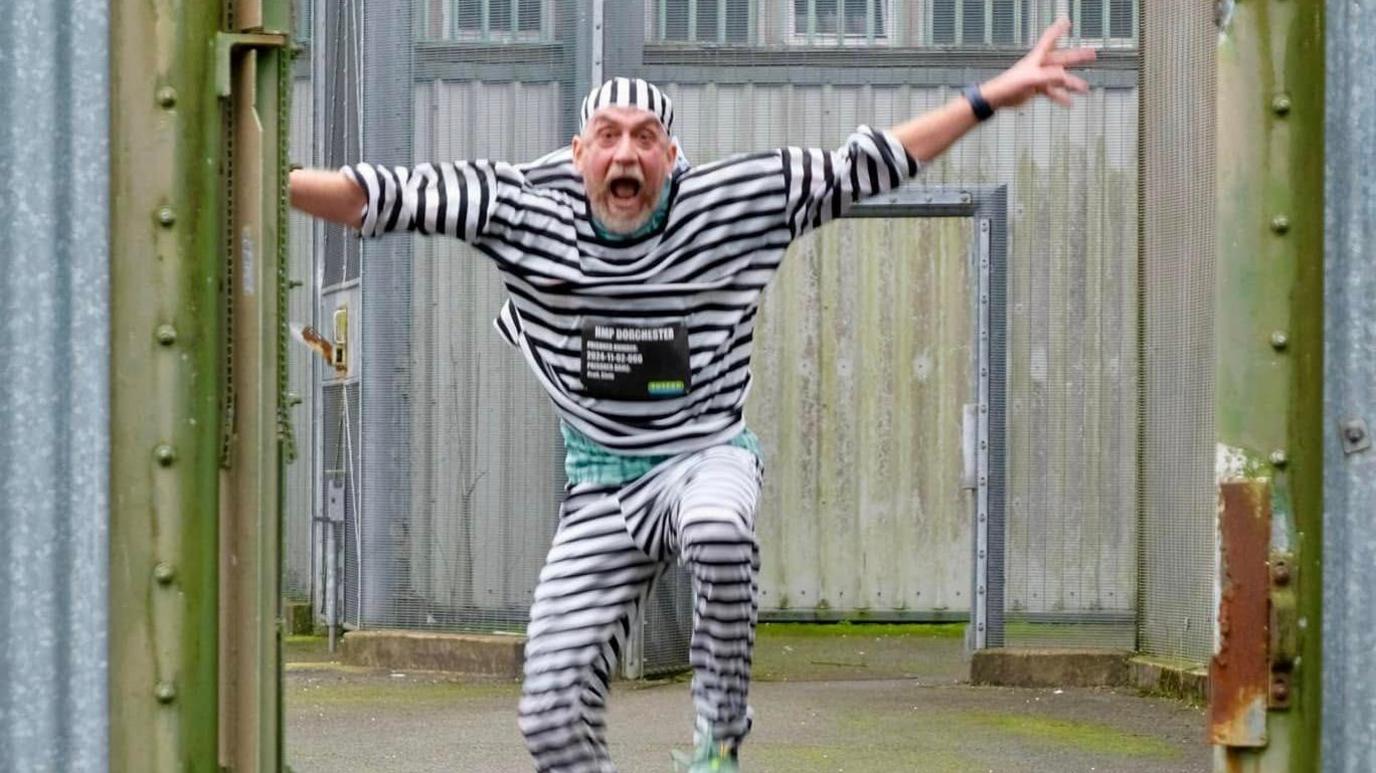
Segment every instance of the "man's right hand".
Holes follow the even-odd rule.
[[[290,202],[292,207],[317,217],[354,228],[361,227],[366,198],[364,190],[348,175],[342,172],[310,169],[298,169],[289,173]]]

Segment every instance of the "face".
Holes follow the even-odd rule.
[[[629,234],[644,226],[653,214],[676,159],[676,149],[659,120],[648,111],[624,107],[606,107],[595,113],[583,133],[572,140],[573,160],[584,179],[586,192],[593,214],[604,227],[615,233]]]

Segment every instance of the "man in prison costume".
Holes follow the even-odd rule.
[[[1064,68],[1093,59],[1093,52],[1056,49],[1069,24],[1061,21],[1016,66],[938,109],[885,132],[861,126],[838,151],[782,148],[691,167],[679,157],[669,96],[642,80],[617,78],[593,90],[582,104],[580,133],[567,151],[524,166],[478,160],[393,169],[361,163],[336,172],[298,171],[291,176],[292,203],[307,212],[359,228],[364,236],[407,231],[461,238],[495,261],[510,295],[495,323],[501,335],[520,351],[556,407],[566,447],[567,494],[531,610],[519,724],[539,771],[614,771],[603,737],[608,686],[639,606],[669,561],[678,561],[692,577],[695,598],[691,653],[697,746],[690,770],[735,770],[738,747],[752,724],[747,699],[756,616],[759,557],[755,521],[763,478],[759,447],[742,414],[752,378],[749,366],[759,301],[792,241],[844,213],[859,201],[900,186],[997,108],[1019,105],[1041,93],[1063,104],[1088,87]]]

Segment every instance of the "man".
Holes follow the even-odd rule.
[[[293,206],[372,236],[403,229],[463,238],[496,262],[511,296],[495,322],[505,339],[519,349],[556,406],[566,446],[567,495],[531,611],[519,723],[539,771],[613,771],[605,745],[603,716],[610,679],[636,613],[655,578],[676,558],[692,576],[696,600],[691,648],[697,746],[690,770],[736,770],[737,749],[752,723],[747,700],[757,604],[758,551],[754,521],[761,485],[758,444],[743,422],[755,317],[762,293],[793,239],[845,213],[855,202],[901,185],[997,108],[1017,106],[1040,94],[1066,106],[1088,86],[1065,68],[1094,59],[1093,51],[1055,48],[1070,24],[1061,20],[1015,66],[943,107],[882,133],[862,126],[837,152],[784,148],[690,168],[679,159],[670,99],[645,81],[617,78],[592,91],[582,105],[582,128],[569,151],[525,166],[479,161],[389,169],[360,163],[337,172],[297,171],[290,177]]]

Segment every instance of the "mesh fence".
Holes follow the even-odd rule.
[[[1144,23],[1143,111],[1145,117],[1143,139],[1143,237],[1143,371],[1145,378],[1141,420],[1143,515],[1140,567],[1141,599],[1139,649],[1150,654],[1203,664],[1213,651],[1217,550],[1215,520],[1213,387],[1214,335],[1212,314],[1214,293],[1215,99],[1217,30],[1211,8],[1187,2],[1153,3]]]
[[[1199,267],[1185,260],[1191,233],[1165,210],[1145,226],[1148,237],[1177,221],[1176,253],[1150,251],[1138,284],[1139,96],[1153,116],[1172,111],[1197,60],[1164,10],[1143,11],[1131,0],[651,0],[621,3],[538,0],[348,0],[309,3],[311,67],[300,74],[313,107],[310,162],[325,168],[360,159],[391,164],[466,157],[527,161],[566,145],[576,128],[575,107],[590,85],[612,75],[644,76],[673,96],[683,150],[694,164],[785,144],[836,148],[859,123],[888,126],[951,100],[962,85],[987,79],[1012,62],[1058,14],[1076,22],[1071,43],[1099,47],[1101,60],[1084,73],[1093,90],[1070,111],[1040,102],[1004,114],[932,165],[917,185],[997,188],[1006,199],[1008,255],[998,317],[1007,324],[999,356],[1003,448],[993,573],[1003,581],[1003,644],[1159,645],[1136,624],[1205,630],[1196,598],[1163,581],[1212,571],[1196,534],[1181,535],[1191,550],[1170,549],[1175,520],[1195,517],[1196,500],[1171,487],[1173,438],[1209,430],[1182,406],[1199,391],[1199,351],[1177,333],[1202,330]],[[477,253],[451,240],[398,237],[363,244],[335,229],[316,227],[313,239],[322,324],[346,301],[355,320],[357,372],[324,388],[319,470],[331,455],[332,389],[357,388],[357,468],[343,562],[351,625],[519,631],[553,529],[564,480],[556,417],[525,366],[489,326],[505,294],[499,276]],[[831,434],[789,439],[817,392],[791,386],[786,366],[839,373],[847,387],[824,399],[860,405],[865,394],[898,394],[903,412],[975,400],[969,340],[946,344],[935,326],[900,346],[883,332],[861,341],[867,361],[843,362],[806,343],[837,332],[819,326],[797,340],[768,322],[828,287],[819,267],[913,255],[911,265],[872,281],[944,288],[876,301],[939,320],[975,317],[974,273],[937,277],[942,261],[970,259],[969,222],[962,226],[844,231],[796,246],[774,291],[784,300],[764,312],[758,349],[792,358],[767,361],[748,413],[765,446],[769,475],[761,520],[763,617],[953,620],[970,611],[974,508],[948,455],[960,453],[960,419],[953,410],[930,414],[933,440],[917,439],[903,463],[931,468],[909,487],[865,486],[842,498],[818,489],[805,509],[790,506],[791,483],[844,478],[854,459],[798,450],[830,447]],[[676,569],[646,609],[645,671],[682,662],[691,620],[688,583]],[[1138,37],[1149,41],[1153,22],[1167,44],[1174,79],[1139,95]],[[893,547],[903,534],[937,535],[952,546],[918,562]],[[1187,169],[1189,158],[1177,155],[1143,182],[1150,193]],[[1181,211],[1199,212],[1189,188],[1170,192]],[[1199,650],[1174,631],[1174,651],[1197,658]],[[1152,140],[1167,148],[1182,136],[1157,133]]]

